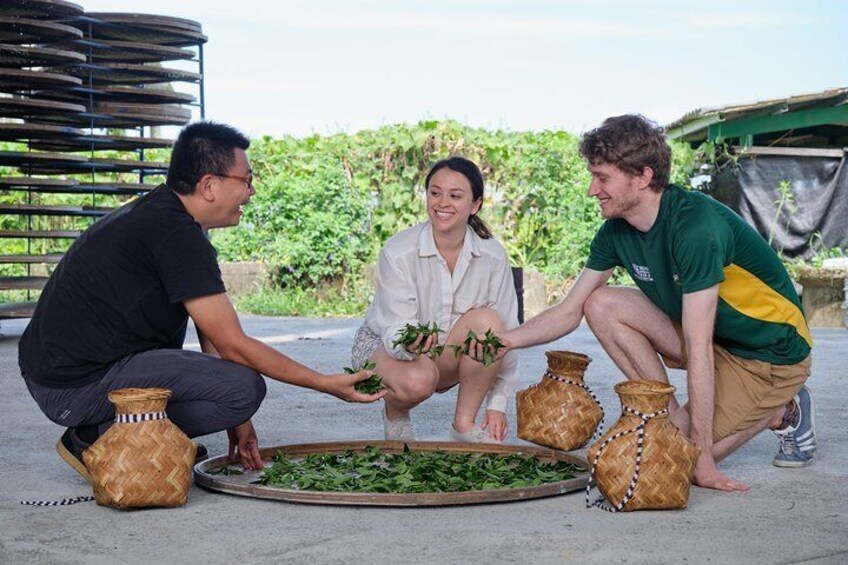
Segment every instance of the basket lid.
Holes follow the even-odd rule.
[[[668,407],[669,402],[676,388],[668,383],[654,380],[627,380],[614,385],[615,392],[620,396],[622,404],[639,411],[647,413],[659,411]]]
[[[551,371],[561,373],[572,372],[578,372],[583,373],[591,362],[593,360],[588,356],[582,353],[560,350],[551,350],[545,352],[548,360],[548,366]]]
[[[172,396],[172,391],[165,388],[125,388],[112,391],[108,393],[108,397],[109,401],[116,405],[116,413],[138,413],[164,409],[168,399]]]

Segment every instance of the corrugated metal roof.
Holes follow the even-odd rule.
[[[706,129],[709,124],[724,121],[767,114],[778,114],[803,109],[839,106],[848,103],[848,88],[835,88],[820,92],[760,101],[751,103],[730,105],[721,107],[697,109],[688,113],[666,126],[667,131],[672,134],[672,130],[683,130],[686,134],[690,134],[700,129]]]

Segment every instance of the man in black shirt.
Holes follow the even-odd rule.
[[[252,173],[246,152],[250,141],[230,126],[200,121],[183,129],[173,149],[166,184],[103,217],[74,242],[46,284],[31,320],[19,343],[19,365],[30,392],[44,413],[53,421],[68,428],[57,446],[58,453],[87,479],[80,453],[112,424],[115,412],[107,397],[109,391],[129,387],[164,387],[173,391],[168,406],[168,417],[191,437],[228,429],[231,458],[252,469],[262,468],[257,436],[250,420],[266,395],[262,376],[328,393],[348,401],[371,402],[385,394],[367,395],[355,391],[354,384],[371,373],[321,375],[244,333],[222,282],[215,251],[204,233],[211,228],[236,226],[254,191]],[[194,321],[203,353],[182,350],[189,316]]]

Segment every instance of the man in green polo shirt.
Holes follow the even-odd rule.
[[[593,241],[587,263],[565,300],[503,336],[507,349],[521,348],[558,339],[576,329],[584,315],[591,329],[615,363],[628,378],[669,381],[663,363],[670,368],[687,368],[688,403],[682,407],[673,399],[669,416],[701,449],[693,480],[696,485],[727,491],[746,490],[750,487],[726,477],[715,464],[767,427],[776,431],[781,443],[773,464],[782,467],[808,466],[815,451],[812,398],[804,384],[809,375],[812,340],[796,291],[780,260],[763,238],[730,209],[704,195],[669,185],[671,152],[661,128],[641,116],[627,115],[608,119],[582,138],[580,149],[593,176],[588,193],[597,198],[605,221]],[[604,285],[617,265],[628,270],[637,288],[608,287]]]

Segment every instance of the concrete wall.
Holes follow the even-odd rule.
[[[824,327],[841,328],[846,327],[846,298],[845,291],[848,278],[848,269],[842,268],[821,268],[805,267],[798,270],[798,282],[803,286],[802,299],[802,305],[810,327]]]
[[[259,290],[265,286],[268,280],[269,274],[267,266],[263,263],[259,262],[228,262],[220,264],[223,280],[228,293],[231,297],[245,295]]]

